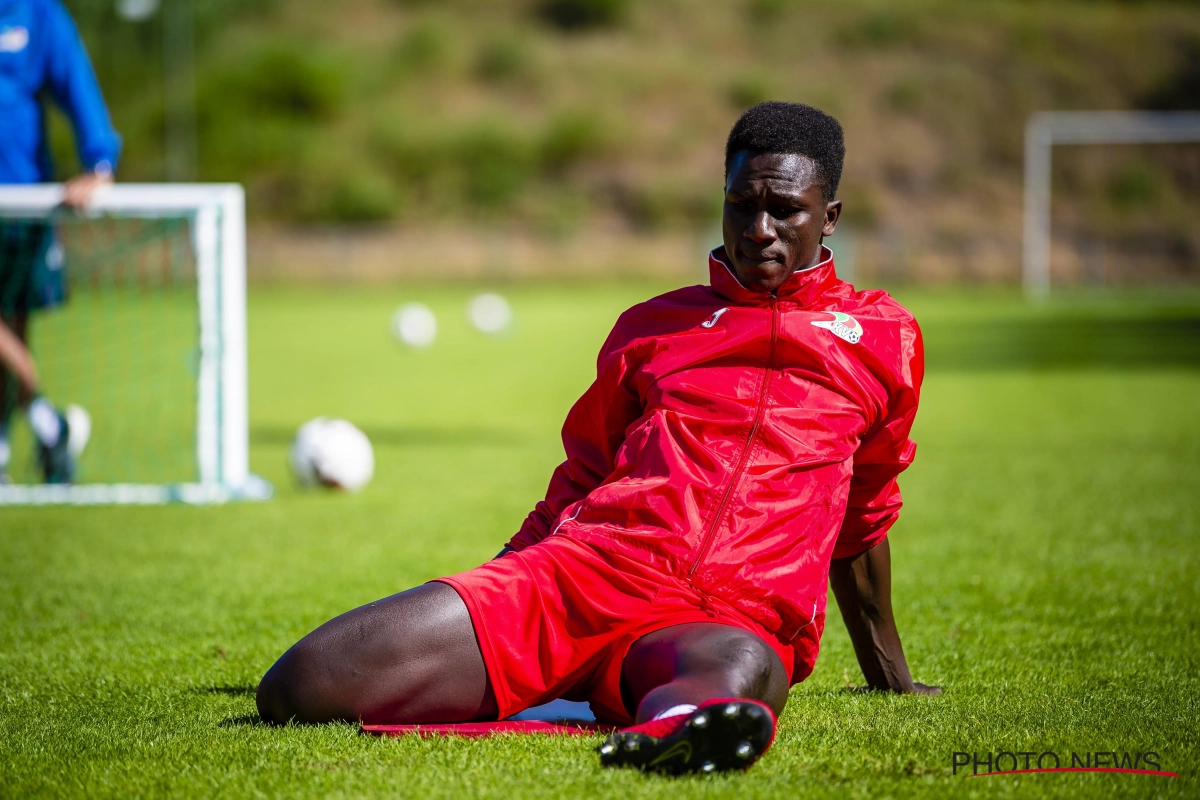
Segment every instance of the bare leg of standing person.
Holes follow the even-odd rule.
[[[26,314],[14,314],[0,317],[0,483],[7,482],[8,467],[12,456],[10,440],[10,423],[15,411],[29,403],[37,388],[37,371],[25,343],[28,318]]]

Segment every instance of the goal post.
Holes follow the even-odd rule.
[[[67,298],[62,308],[46,311],[46,326],[52,330],[58,316],[66,332],[39,349],[43,313],[31,313],[31,348],[40,367],[44,357],[63,367],[52,370],[57,386],[45,375],[44,393],[58,404],[73,398],[55,396],[56,390],[95,397],[93,432],[124,430],[103,443],[108,450],[118,450],[136,438],[141,426],[163,425],[140,453],[110,457],[89,470],[89,452],[81,458],[80,484],[43,485],[27,480],[0,487],[0,504],[213,502],[270,497],[271,486],[249,472],[246,314],[245,199],[240,184],[117,184],[99,189],[86,210],[78,213],[63,209],[61,183],[0,187],[0,224],[52,225],[64,250]]]
[[[1050,290],[1051,210],[1051,158],[1053,145],[1110,144],[1162,144],[1200,142],[1200,112],[1045,112],[1034,114],[1027,122],[1025,135],[1023,285],[1026,296],[1034,300],[1046,299]]]

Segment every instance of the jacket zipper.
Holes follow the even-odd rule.
[[[771,312],[771,332],[767,359],[754,418],[751,429],[730,481],[711,524],[705,534],[698,552],[686,575],[690,581],[707,554],[735,489],[746,467],[761,424],[772,376],[778,329],[778,303],[775,293],[772,293]]]

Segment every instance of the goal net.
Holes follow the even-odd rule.
[[[1026,124],[1025,143],[1023,286],[1028,297],[1041,300],[1048,296],[1053,283],[1136,285],[1140,283],[1195,283],[1200,242],[1195,222],[1200,190],[1200,112],[1071,112],[1035,113]],[[1093,170],[1077,159],[1067,176],[1068,192],[1075,195],[1075,217],[1069,231],[1052,233],[1051,179],[1053,150],[1068,145],[1091,152]],[[1100,203],[1092,186],[1096,175],[1107,173],[1106,202]],[[1149,154],[1156,149],[1161,157],[1167,148],[1175,149],[1174,158],[1156,166]],[[1052,252],[1075,255],[1073,266],[1052,263]],[[1126,152],[1124,160],[1114,151],[1138,147],[1142,152]],[[1175,181],[1163,180],[1165,173],[1174,173]]]
[[[12,376],[0,377],[0,414],[7,418],[10,484],[0,486],[0,504],[213,502],[270,496],[270,486],[248,472],[244,196],[238,185],[124,185],[103,188],[85,213],[63,209],[61,185],[0,186],[0,310],[9,328],[25,336],[36,364],[40,394],[62,409],[77,404],[91,417],[90,434],[71,485],[46,485],[37,461],[34,436],[16,403],[17,385]]]

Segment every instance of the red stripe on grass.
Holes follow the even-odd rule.
[[[1171,772],[1123,768],[1077,768],[1073,767],[1065,768],[1057,768],[1033,769],[990,772],[973,774],[967,777],[981,777],[993,775],[1008,775],[1038,773],[1088,772],[1097,773],[1118,773],[1133,774],[1179,778],[1178,774]]]

